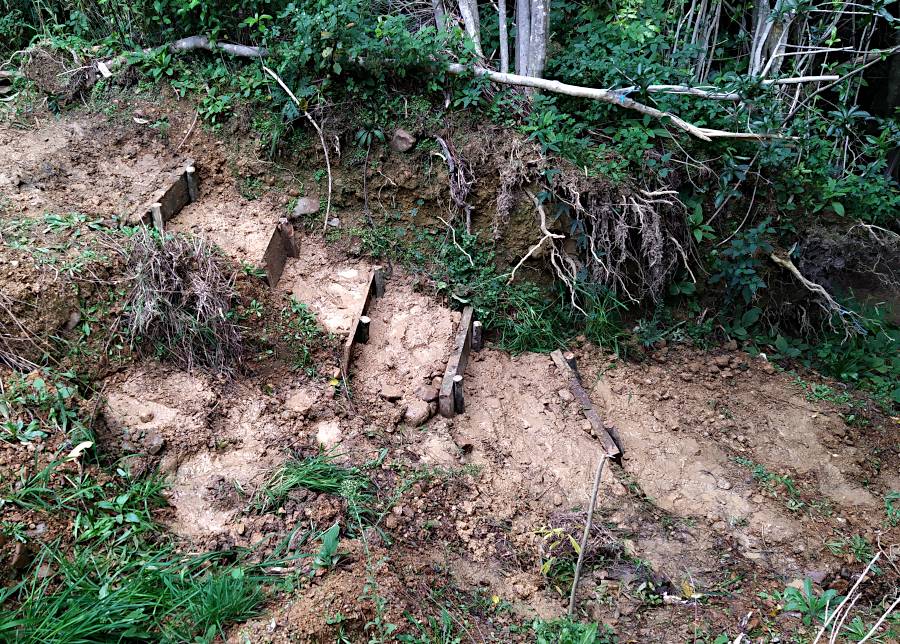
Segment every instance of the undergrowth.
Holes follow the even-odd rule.
[[[18,579],[0,589],[0,641],[63,643],[124,641],[147,642],[210,642],[224,635],[226,625],[254,616],[267,596],[267,590],[287,580],[265,571],[288,562],[285,543],[278,545],[264,562],[247,549],[193,555],[178,552],[157,521],[157,511],[165,505],[163,480],[152,472],[135,478],[116,464],[108,464],[95,445],[86,408],[77,387],[71,384],[75,375],[45,372],[38,376],[9,376],[0,381],[0,399],[5,439],[41,445],[32,462],[23,461],[20,476],[4,478],[0,491],[2,534],[23,545],[35,555]],[[9,519],[19,513],[40,523],[64,527],[46,541],[22,522]],[[290,559],[309,555],[295,554]]]

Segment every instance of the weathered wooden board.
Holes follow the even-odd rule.
[[[345,341],[341,364],[341,370],[345,377],[349,377],[349,366],[353,348],[358,339],[358,330],[360,323],[360,318],[366,316],[372,300],[379,297],[383,296],[384,290],[384,274],[382,266],[375,266],[370,272],[363,300],[352,322],[349,333]]]
[[[274,230],[263,256],[263,267],[266,273],[266,279],[270,288],[275,288],[283,273],[287,257],[299,257],[299,249],[293,228],[287,219],[282,219]]]
[[[454,377],[458,375],[464,376],[472,343],[472,333],[474,313],[473,307],[467,305],[463,310],[453,350],[448,362],[439,392],[439,413],[445,417],[452,417],[459,411],[454,401]],[[458,388],[462,385],[457,384]],[[460,397],[461,393],[457,391]]]
[[[193,159],[188,159],[182,169],[172,174],[168,184],[154,194],[152,198],[130,218],[130,223],[135,224],[142,223],[146,225],[153,225],[152,205],[159,203],[163,224],[175,216],[187,205],[196,199],[198,187]]]
[[[621,453],[617,444],[605,427],[589,396],[582,385],[577,369],[567,361],[559,349],[551,353],[551,357],[560,371],[569,383],[569,389],[581,405],[584,414],[607,455],[612,458]]]

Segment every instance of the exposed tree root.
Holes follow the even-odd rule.
[[[471,218],[473,207],[466,200],[472,185],[476,182],[468,163],[458,155],[454,155],[446,141],[437,135],[435,139],[442,149],[442,156],[447,164],[448,168],[450,197],[454,205],[464,212],[466,233],[471,234]]]
[[[787,270],[808,290],[818,296],[817,302],[828,315],[829,323],[833,324],[832,320],[836,317],[840,320],[843,329],[846,335],[861,333],[863,329],[860,323],[861,318],[858,314],[840,305],[828,292],[824,287],[805,278],[792,261],[788,258],[783,258],[772,252],[769,256],[774,263]]]

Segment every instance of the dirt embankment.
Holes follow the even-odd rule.
[[[167,507],[158,518],[186,551],[255,545],[262,555],[298,529],[317,531],[342,522],[341,559],[335,570],[304,576],[295,591],[274,596],[264,617],[232,629],[233,641],[333,640],[342,633],[358,636],[380,620],[412,628],[404,610],[421,619],[440,614],[442,597],[455,597],[461,636],[472,641],[525,637],[508,629],[514,623],[563,615],[573,556],[569,538],[579,536],[601,447],[551,359],[544,354],[509,355],[489,347],[472,356],[465,378],[466,413],[449,420],[435,415],[434,395],[460,318],[397,268],[371,309],[370,341],[356,349],[346,383],[334,378],[335,355],[308,372],[262,354],[232,379],[183,372],[148,359],[106,376],[98,419],[100,449],[112,457],[126,457],[137,472],[158,467],[170,482]],[[584,615],[615,627],[624,640],[683,641],[698,632],[796,631],[800,622],[760,603],[756,596],[809,576],[820,587],[844,591],[862,563],[826,545],[858,535],[874,547],[900,542],[898,531],[884,524],[883,495],[900,487],[900,464],[893,421],[873,412],[866,424],[849,424],[844,408],[811,395],[791,376],[734,348],[708,354],[689,347],[657,347],[641,363],[624,362],[597,347],[583,342],[574,347],[585,387],[622,440],[623,459],[604,471],[592,552],[578,596]],[[309,187],[310,167],[260,183],[255,199],[240,194],[255,167],[202,132],[177,151],[144,125],[76,115],[24,133],[0,127],[0,191],[6,205],[1,221],[73,210],[105,217],[124,214],[157,189],[157,179],[188,156],[196,157],[201,179],[201,197],[173,220],[170,229],[210,237],[234,260],[258,265],[272,230],[291,198]],[[312,310],[324,332],[341,338],[359,307],[371,262],[358,256],[345,236],[335,244],[302,234],[300,258],[289,260],[274,297],[292,296]],[[312,455],[329,448],[341,464],[365,465],[382,511],[362,529],[352,523],[345,498],[298,489],[267,513],[253,506],[253,495],[275,468],[292,458]],[[0,286],[33,311],[28,324],[51,317],[59,275],[34,261],[33,249],[16,247],[4,234]],[[5,473],[25,466],[32,453],[18,444],[0,443]],[[340,234],[361,218],[361,208],[348,196],[335,213]],[[191,121],[184,114],[145,110],[143,120],[167,118],[179,140]],[[58,328],[74,303],[66,302],[48,327],[34,326],[40,336]],[[23,275],[39,281],[46,304],[21,283]],[[404,162],[394,157],[383,167],[397,177]]]

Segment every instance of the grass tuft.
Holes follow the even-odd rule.
[[[151,346],[157,355],[169,357],[187,370],[197,366],[223,370],[240,357],[242,345],[239,328],[230,315],[231,304],[236,299],[235,273],[209,242],[197,238],[178,235],[161,236],[143,227],[134,234],[128,254],[128,277],[132,285],[127,300],[126,322],[133,347]]]
[[[301,459],[291,459],[276,469],[256,493],[253,500],[253,505],[259,512],[266,512],[278,506],[285,501],[291,491],[301,487],[312,491],[336,495],[346,499],[358,506],[362,506],[369,496],[366,491],[370,485],[369,479],[356,467],[346,467],[335,462],[336,455],[322,453],[312,457]]]

